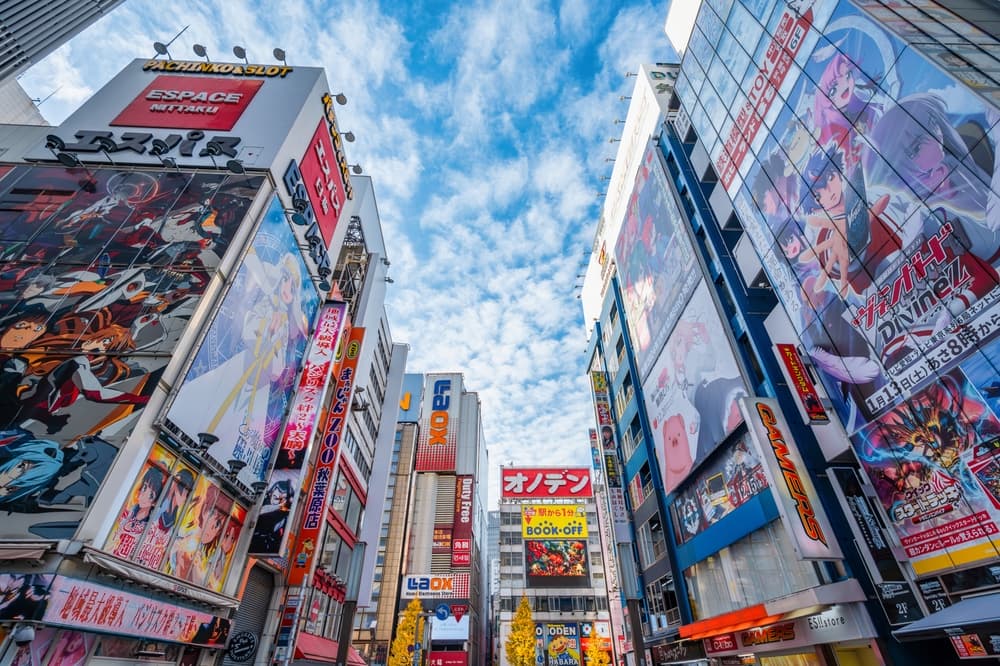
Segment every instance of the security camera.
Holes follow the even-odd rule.
[[[17,646],[24,646],[29,644],[35,639],[35,630],[32,625],[24,624],[17,624],[14,628],[11,635],[14,641]]]

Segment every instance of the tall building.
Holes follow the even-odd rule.
[[[522,597],[527,597],[535,624],[536,646],[536,663],[542,666],[583,666],[590,641],[600,641],[602,648],[610,654],[612,649],[604,559],[597,524],[597,513],[590,470],[586,468],[501,467],[500,536],[500,569],[498,630],[499,646],[498,664],[510,664],[504,647],[511,633],[513,618]]]
[[[14,77],[42,59],[90,25],[122,3],[124,0],[1,0],[0,5],[0,41],[4,45],[0,51],[0,83]]]
[[[371,181],[350,175],[323,69],[284,65],[153,60],[135,60],[58,127],[1,126],[0,138],[0,246],[5,250],[0,305],[0,356],[3,366],[0,472],[5,517],[0,529],[0,580],[11,593],[0,609],[2,663],[100,663],[147,659],[178,663],[248,663],[335,658],[334,640],[356,598],[352,570],[366,495],[384,491],[367,487],[382,426],[393,427],[401,377],[383,307],[386,265]],[[178,104],[160,97],[190,92],[191,103]]]
[[[641,165],[606,204],[583,296],[587,321],[595,322],[590,347],[596,399],[606,385],[615,442],[625,466],[626,504],[637,543],[644,653],[634,652],[634,662],[681,663],[705,659],[766,664],[944,663],[995,653],[997,583],[989,577],[998,560],[993,524],[999,504],[992,490],[994,423],[991,309],[997,288],[992,213],[997,41],[957,14],[971,11],[989,26],[998,13],[972,2],[955,13],[933,2],[720,2],[703,2],[664,117],[614,164]],[[650,588],[649,564],[662,560],[671,588]],[[677,606],[665,619],[654,606]]]
[[[431,663],[443,662],[455,666],[484,664],[488,654],[489,588],[485,520],[488,458],[482,429],[479,395],[465,390],[461,373],[429,373],[424,375],[417,441],[413,458],[412,475],[397,613],[401,613],[413,598],[420,598],[425,612],[431,614],[429,644],[422,649]],[[388,599],[383,577],[383,598]]]

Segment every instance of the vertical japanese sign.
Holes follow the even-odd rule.
[[[250,545],[250,552],[259,555],[281,557],[284,552],[289,516],[294,516],[305,463],[308,457],[320,411],[326,396],[335,354],[346,315],[346,303],[330,303],[322,306],[313,337],[294,396],[275,465]]]
[[[601,445],[604,451],[614,451],[616,447],[615,437],[613,428],[609,395],[606,375],[602,372],[591,372],[591,378],[595,409],[598,425],[600,429],[600,437]]]
[[[783,522],[791,535],[799,557],[804,560],[820,560],[841,559],[842,555],[808,472],[777,402],[771,399],[759,398],[742,398],[739,403],[753,440],[757,447],[769,485],[774,493]]]
[[[289,586],[302,585],[310,575],[326,512],[329,492],[340,451],[340,443],[348,412],[364,335],[365,328],[352,328],[344,346],[336,370],[336,387],[327,419],[321,447],[318,453],[310,482],[307,489],[306,502],[295,539],[294,547],[290,552],[289,570],[287,580]]]
[[[792,383],[794,389],[811,423],[827,423],[829,418],[821,402],[813,382],[808,373],[794,344],[776,344],[775,347]]]
[[[470,475],[461,475],[456,477],[455,507],[452,534],[452,566],[469,566],[471,562],[471,546],[474,478]]]

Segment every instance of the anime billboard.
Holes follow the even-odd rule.
[[[834,7],[824,34],[803,60],[804,68],[781,105],[735,197],[735,206],[847,430],[853,434],[953,367],[1000,330],[1000,291],[997,287],[1000,218],[995,215],[1000,172],[995,167],[998,111],[848,3],[821,2],[813,6]]]
[[[526,585],[530,588],[573,587],[587,587],[590,583],[586,540],[525,540]]]
[[[544,642],[544,661],[540,659],[538,663],[544,663],[548,666],[580,666],[583,662],[579,635],[577,623],[536,623],[536,641]]]
[[[13,167],[0,181],[0,439],[4,444],[0,453],[0,507],[8,513],[0,530],[0,537],[71,538],[141,411],[260,186],[262,178],[166,171],[69,170],[55,167]]]
[[[698,473],[693,482],[685,486],[670,507],[678,543],[684,543],[716,523],[768,487],[767,479],[760,459],[752,445],[743,437],[721,451]]]
[[[645,377],[654,363],[657,354],[695,286],[699,273],[695,268],[695,257],[692,245],[683,227],[683,219],[658,157],[658,149],[650,143],[639,168],[615,251],[629,330],[640,368],[640,376]]]
[[[234,549],[246,520],[246,509],[234,501],[215,484],[160,444],[155,444],[134,483],[104,546],[106,551],[116,556],[217,591],[221,590],[231,565]]]
[[[701,281],[678,320],[643,387],[646,408],[650,418],[665,492],[670,493],[685,479],[692,469],[701,463],[742,421],[737,402],[747,392],[733,353],[706,283]]]
[[[915,571],[924,574],[997,557],[1000,547],[998,524],[1000,517],[1000,422],[975,386],[961,370],[957,369],[942,376],[939,381],[920,391],[864,429],[854,439],[855,450]],[[995,368],[990,381],[997,382]]]
[[[263,479],[275,442],[280,432],[302,360],[319,300],[279,201],[275,197],[263,219],[249,251],[243,261],[168,412],[169,425],[197,442],[199,433],[210,433],[219,438],[207,452],[226,469],[229,459],[246,463],[237,478],[247,486]]]

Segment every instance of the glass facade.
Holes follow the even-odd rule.
[[[703,3],[677,85],[679,99],[765,269],[848,434],[854,449],[917,576],[1000,557],[1000,419],[1000,286],[1000,227],[997,107],[997,41],[932,2],[856,3],[828,0],[782,3],[771,0],[736,2],[719,0]]]

